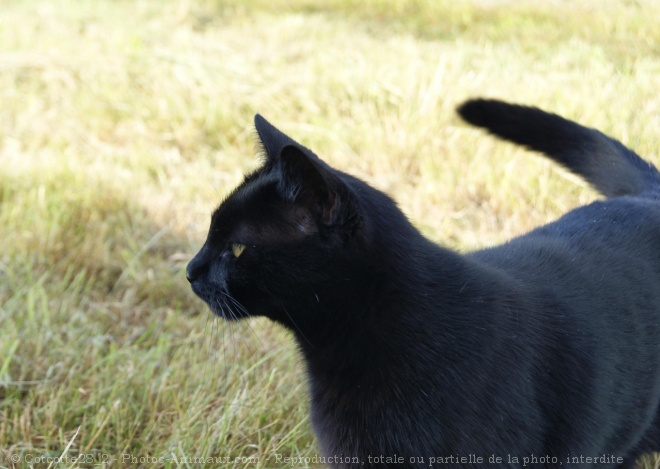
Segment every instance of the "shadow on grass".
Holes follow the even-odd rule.
[[[295,448],[312,445],[309,429],[301,429],[297,423],[305,420],[303,379],[296,383],[286,379],[294,373],[285,362],[296,363],[286,337],[266,323],[230,327],[211,317],[206,307],[190,291],[183,270],[192,252],[188,242],[168,228],[153,224],[149,212],[132,200],[131,191],[105,179],[86,181],[85,176],[66,170],[44,176],[36,168],[20,177],[0,175],[0,222],[4,248],[0,258],[0,318],[4,330],[0,346],[0,445],[6,455],[59,455],[72,440],[69,454],[94,453],[95,462],[121,448],[124,453],[139,457],[149,455],[249,456],[264,450],[256,444],[262,440],[272,444],[287,438]],[[271,392],[284,396],[284,407],[268,407]]]

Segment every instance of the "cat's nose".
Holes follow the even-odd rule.
[[[204,253],[205,249],[203,247],[198,254],[189,262],[186,268],[186,276],[187,280],[191,283],[200,278],[206,268],[206,263],[204,259]]]
[[[193,271],[191,270],[190,265],[189,263],[186,269],[186,279],[191,283],[195,280],[195,276]]]

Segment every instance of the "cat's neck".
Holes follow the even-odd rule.
[[[435,245],[418,234],[407,233],[407,237],[399,239],[396,244],[386,239],[389,250],[379,250],[378,270],[364,275],[372,280],[359,286],[363,294],[350,303],[341,303],[342,310],[334,312],[335,317],[342,317],[341,321],[334,320],[332,311],[325,311],[316,317],[330,316],[328,322],[306,334],[293,330],[312,373],[342,376],[359,376],[368,377],[374,372],[384,380],[388,379],[389,370],[398,375],[402,366],[410,367],[417,356],[436,354],[435,366],[442,367],[444,362],[458,360],[461,353],[474,353],[467,349],[480,341],[479,336],[488,335],[492,318],[489,304],[497,302],[501,291],[515,291],[516,287],[471,259]],[[429,363],[428,359],[419,362]]]
[[[380,265],[385,269],[372,276],[378,282],[373,290],[382,295],[355,305],[354,319],[330,324],[318,341],[297,336],[307,367],[312,403],[312,421],[325,454],[361,454],[361,444],[383,454],[399,447],[400,441],[379,439],[370,429],[379,428],[386,434],[403,438],[407,435],[416,435],[414,444],[421,454],[432,454],[438,441],[445,442],[452,431],[451,422],[460,421],[460,414],[484,389],[481,376],[469,373],[483,365],[483,357],[496,361],[509,327],[502,323],[510,320],[506,314],[491,314],[501,309],[502,291],[515,295],[516,286],[471,259],[433,245],[425,239],[418,239],[408,246],[399,244],[394,252],[382,253]],[[423,437],[418,434],[418,424],[423,421],[429,432]],[[355,420],[359,415],[369,415],[369,425]]]

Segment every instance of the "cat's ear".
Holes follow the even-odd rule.
[[[303,206],[316,215],[323,224],[330,225],[336,222],[340,201],[339,193],[341,184],[337,177],[323,167],[318,158],[306,149],[295,143],[283,148],[279,156],[279,163],[280,175],[279,188],[284,197],[289,200]]]
[[[266,155],[266,167],[277,172],[279,176],[278,189],[281,195],[290,202],[295,203],[304,208],[317,219],[326,225],[331,225],[337,222],[340,204],[345,197],[346,192],[343,188],[343,184],[312,152],[277,129],[257,113],[255,117],[255,126]]]
[[[298,145],[295,141],[280,131],[260,115],[256,114],[254,119],[255,127],[265,152],[266,160],[272,163],[278,159],[283,148],[288,145]]]

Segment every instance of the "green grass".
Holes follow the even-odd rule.
[[[38,457],[90,454],[105,467],[119,467],[125,454],[147,467],[191,467],[186,458],[246,458],[236,463],[213,463],[208,467],[277,467],[273,455],[311,457],[318,451],[308,422],[305,373],[289,334],[262,319],[230,326],[214,319],[188,289],[184,266],[203,241],[212,208],[257,163],[252,118],[257,111],[336,166],[364,178],[393,195],[421,230],[446,245],[463,250],[496,243],[547,221],[595,197],[594,192],[550,164],[462,125],[452,111],[466,97],[484,95],[540,105],[610,133],[659,164],[660,108],[657,77],[660,72],[660,7],[653,1],[532,2],[387,0],[113,1],[26,1],[5,3],[0,10],[0,452],[0,467],[27,467]],[[89,461],[66,460],[50,467],[89,467]],[[646,460],[646,468],[660,468],[658,458]]]

